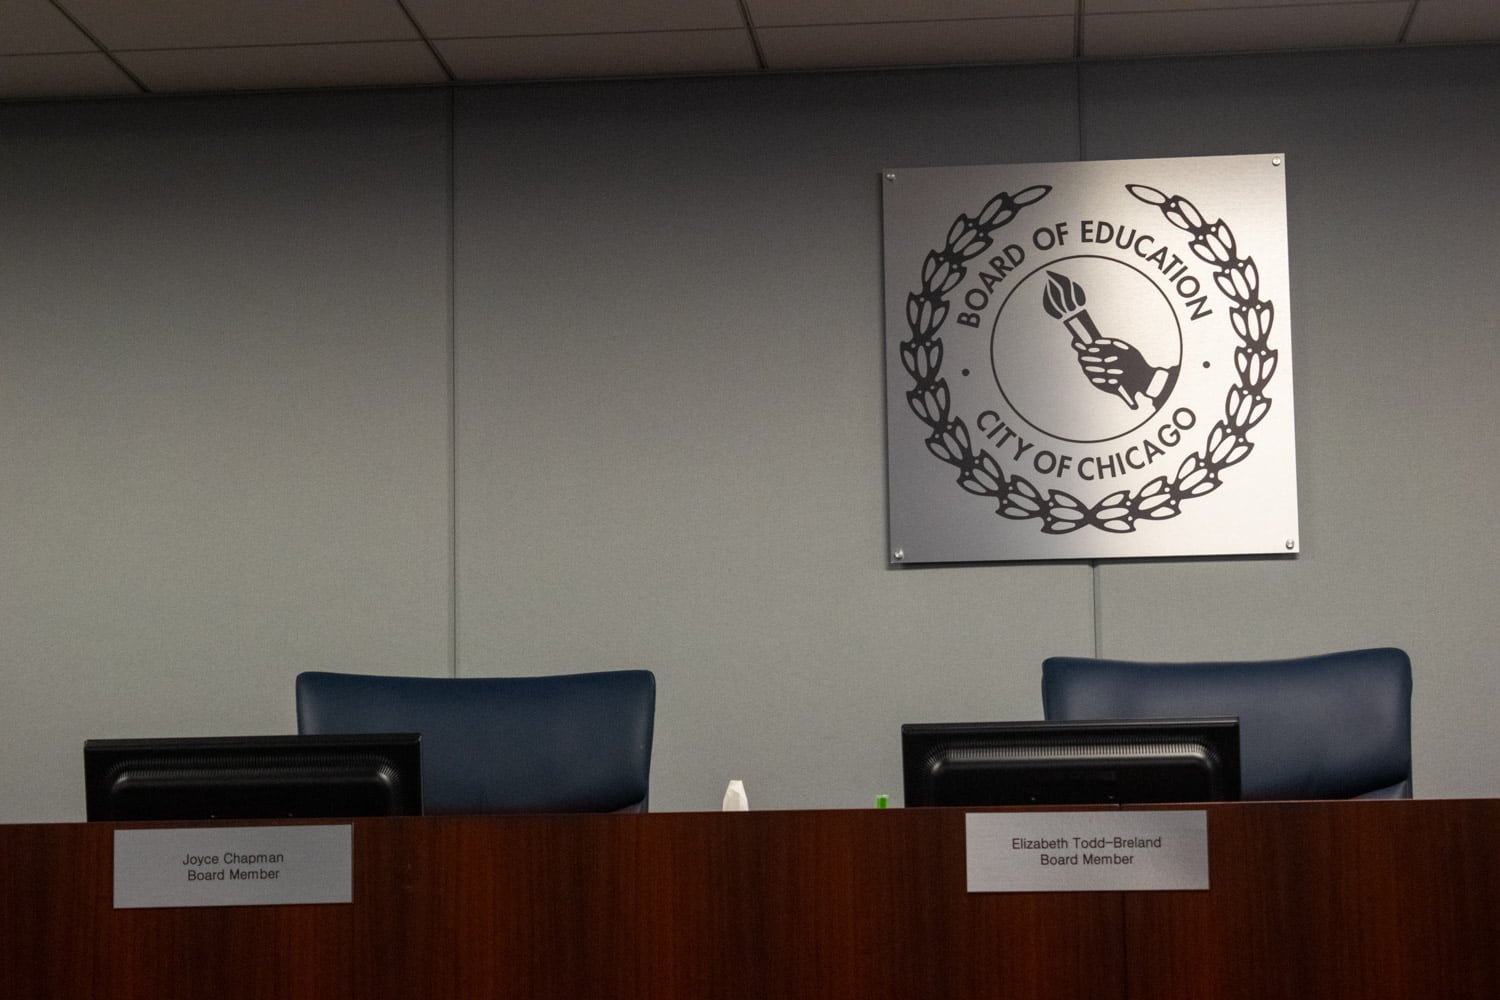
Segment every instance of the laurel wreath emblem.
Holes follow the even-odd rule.
[[[1269,346],[1275,306],[1261,297],[1258,270],[1252,257],[1239,257],[1233,233],[1222,219],[1209,223],[1192,203],[1179,195],[1167,195],[1147,185],[1128,184],[1125,189],[1139,201],[1157,207],[1167,222],[1190,235],[1189,249],[1212,268],[1215,285],[1232,304],[1229,315],[1239,343],[1234,356],[1237,379],[1226,392],[1223,418],[1213,425],[1201,449],[1189,455],[1170,478],[1159,475],[1134,492],[1121,489],[1090,505],[1062,489],[1043,492],[1018,472],[1007,475],[987,449],[974,449],[965,420],[951,414],[948,382],[941,374],[943,343],[939,334],[950,310],[947,297],[967,275],[967,263],[992,247],[993,234],[1052,191],[1047,184],[995,195],[974,218],[961,214],[950,227],[944,248],[928,252],[922,268],[921,291],[908,294],[906,315],[911,338],[899,344],[902,365],[915,384],[905,395],[911,410],[929,429],[926,445],[932,454],[958,470],[957,482],[966,492],[995,500],[997,514],[1012,520],[1040,519],[1043,533],[1066,534],[1088,526],[1115,533],[1134,532],[1138,520],[1163,520],[1178,515],[1182,502],[1217,490],[1224,470],[1244,460],[1254,448],[1248,434],[1269,412],[1273,401],[1265,393],[1276,371],[1278,352]]]

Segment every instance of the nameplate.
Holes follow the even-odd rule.
[[[245,827],[210,827],[116,830],[114,834],[114,908],[195,907],[330,903],[349,903],[352,899],[352,837],[350,825],[326,825]]]
[[[1206,811],[1199,810],[991,813],[966,814],[967,879],[969,892],[1035,892],[1205,890],[1209,888]]]

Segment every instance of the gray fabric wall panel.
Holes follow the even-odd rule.
[[[1277,657],[1385,644],[1404,647],[1414,660],[1414,787],[1423,795],[1496,794],[1500,761],[1481,739],[1500,700],[1500,678],[1485,651],[1500,643],[1494,581],[1500,538],[1493,526],[1500,486],[1490,429],[1500,415],[1493,383],[1500,372],[1500,285],[1496,281],[1495,223],[1500,217],[1500,64],[1494,48],[1140,63],[1087,67],[1082,76],[1084,148],[1090,159],[1271,150],[1286,153],[1303,552],[1294,560],[1108,565],[1100,569],[1100,643],[1105,656],[1171,659]]]
[[[0,821],[82,818],[81,743],[87,737],[292,732],[291,678],[308,666],[448,671],[451,659],[446,94],[430,94],[15,106],[0,115],[0,510]]]
[[[900,787],[898,728],[903,721],[1038,715],[1036,666],[1046,651],[1089,641],[1089,572],[1079,565],[894,572],[886,569],[880,168],[890,166],[1075,157],[1073,71],[1054,69],[622,84],[461,92],[457,117],[457,257],[459,660],[463,673],[649,666],[660,679],[652,809],[716,809],[728,778],[744,779],[754,807],[862,806]],[[996,96],[1018,91],[1040,96],[1000,113]]]

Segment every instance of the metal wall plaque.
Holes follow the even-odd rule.
[[[1284,157],[1261,155],[889,170],[883,173],[890,559],[898,563],[1112,558],[1297,552],[1299,548],[1296,488]]]
[[[241,827],[205,827],[115,830],[114,837],[114,904],[116,908],[347,903],[352,900],[352,829],[348,824]]]

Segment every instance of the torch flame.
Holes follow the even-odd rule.
[[[1055,319],[1062,319],[1065,315],[1073,313],[1085,306],[1086,300],[1082,287],[1065,276],[1049,270],[1047,274],[1049,281],[1043,297],[1043,305],[1048,314]]]

